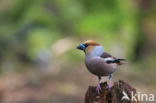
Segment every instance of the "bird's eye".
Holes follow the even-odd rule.
[[[85,48],[89,46],[89,44],[84,44]]]

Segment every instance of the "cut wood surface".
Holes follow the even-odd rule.
[[[96,91],[96,87],[94,86],[89,86],[85,96],[85,103],[140,103],[137,101],[131,101],[131,93],[132,91],[135,95],[136,91],[137,90],[132,87],[127,83],[122,80],[119,80],[119,82],[114,82],[114,84],[111,88],[111,90],[108,90],[107,86],[107,82],[101,83],[100,86],[101,84],[101,89],[102,89],[100,93],[98,94]],[[122,98],[124,95],[125,92],[126,94],[130,99],[130,100],[126,99],[122,99]]]

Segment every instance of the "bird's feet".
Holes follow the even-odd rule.
[[[96,93],[97,91],[99,95],[100,92],[101,90],[100,82],[99,82],[96,89]]]
[[[107,88],[110,93],[111,90],[111,85],[109,83],[106,88]]]
[[[110,93],[111,89],[111,86],[112,74],[110,74],[109,77],[109,82],[106,88],[107,88]]]

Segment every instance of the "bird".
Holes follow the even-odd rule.
[[[98,77],[98,83],[96,88],[96,92],[100,93],[101,89],[100,82],[102,78],[102,77],[107,76],[109,77],[109,82],[107,87],[110,91],[111,87],[111,82],[113,74],[117,69],[119,65],[125,64],[124,63],[125,59],[120,59],[113,56],[104,51],[104,49],[102,45],[101,45],[97,42],[93,40],[88,40],[83,43],[77,46],[77,49],[82,50],[85,54],[85,64],[89,72],[90,72]]]

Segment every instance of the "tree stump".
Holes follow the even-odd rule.
[[[107,82],[101,83],[100,86],[101,84],[101,89],[102,89],[100,93],[98,94],[96,91],[96,87],[92,86],[89,86],[85,96],[85,103],[140,103],[137,101],[131,101],[131,100],[131,94],[132,90],[134,95],[136,93],[136,89],[135,89],[132,87],[127,83],[122,80],[119,80],[119,82],[114,82],[114,84],[111,88],[111,90],[108,90],[107,85],[108,87]],[[126,99],[122,99],[124,95],[125,92],[126,94],[130,99],[130,100]],[[124,90],[124,94],[123,92]]]

